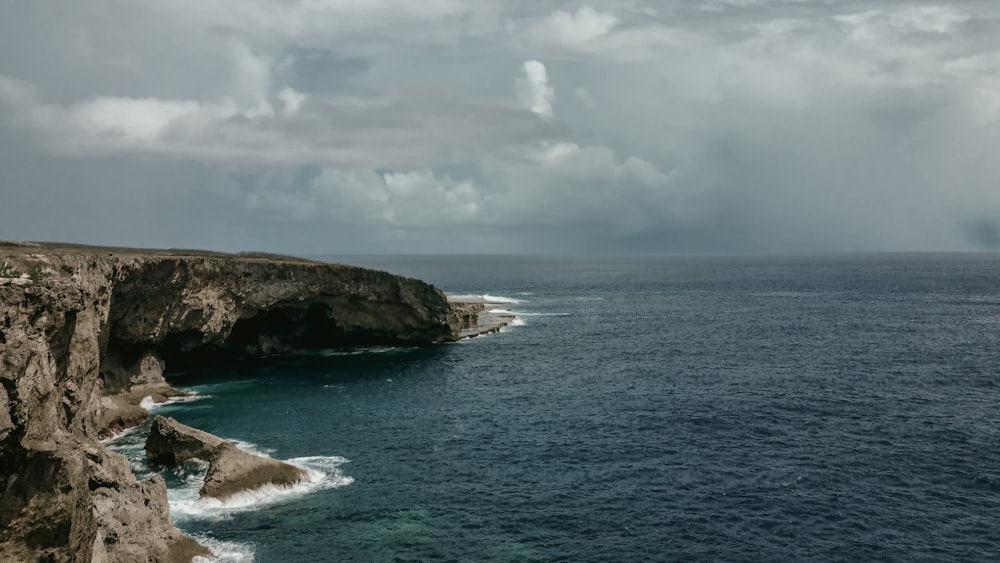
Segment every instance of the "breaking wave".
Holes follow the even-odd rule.
[[[252,563],[255,559],[255,550],[253,544],[248,544],[222,541],[202,534],[188,534],[193,538],[206,547],[212,552],[213,558],[195,557],[192,561],[196,563]]]
[[[209,498],[199,498],[199,492],[204,483],[208,464],[199,462],[189,463],[175,470],[172,486],[168,488],[168,497],[172,518],[179,523],[188,520],[218,520],[227,519],[237,513],[257,510],[287,500],[297,498],[316,491],[350,485],[354,479],[343,474],[339,467],[349,460],[336,456],[312,456],[289,459],[285,462],[305,470],[306,476],[304,480],[290,487],[266,486],[234,495],[224,500]]]
[[[448,295],[449,299],[460,302],[464,301],[489,303],[498,304],[521,304],[526,300],[510,297],[489,295],[488,293],[479,295],[475,294],[470,294]]]
[[[142,399],[139,406],[151,413],[162,406],[179,403],[186,403],[201,400],[210,396],[197,393],[192,391],[190,395],[178,396],[172,397],[162,402],[157,402],[153,400],[152,396],[147,396]]]

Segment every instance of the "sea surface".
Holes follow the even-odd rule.
[[[293,491],[267,490],[224,504],[196,499],[204,468],[193,465],[168,473],[173,518],[181,528],[208,543],[227,561],[999,561],[1000,543],[1000,254],[876,254],[811,257],[719,257],[653,256],[609,258],[495,257],[327,257],[427,280],[451,294],[490,295],[518,315],[516,324],[495,334],[446,345],[325,351],[169,375],[170,382],[199,393],[194,401],[157,406],[155,411],[311,470],[311,480]],[[141,460],[141,429],[115,441],[141,476],[149,473]]]

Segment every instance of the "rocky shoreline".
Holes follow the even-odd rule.
[[[309,348],[327,348],[374,344],[426,344],[447,342],[495,331],[514,318],[488,313],[484,303],[450,303],[440,290],[420,281],[366,269],[270,255],[231,255],[194,251],[157,251],[0,241],[0,536],[0,552],[5,560],[86,561],[187,561],[210,552],[170,523],[165,481],[157,476],[137,482],[124,457],[105,448],[99,439],[145,421],[149,414],[139,403],[147,396],[159,402],[184,393],[172,388],[163,377],[164,369],[200,366],[232,358],[269,356]],[[214,443],[200,454],[217,467],[215,496],[224,496],[264,483],[294,483],[295,472],[272,460],[254,460],[227,443]]]

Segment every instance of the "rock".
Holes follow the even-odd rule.
[[[14,424],[10,417],[10,407],[7,392],[1,385],[0,388],[0,441],[4,440],[15,428]]]
[[[515,315],[506,308],[508,304],[492,303],[481,298],[477,300],[457,301],[450,301],[449,323],[458,338],[470,338],[496,332],[509,325],[516,319]]]
[[[231,443],[226,442],[216,447],[210,460],[205,482],[200,492],[200,496],[224,499],[236,494],[268,485],[287,487],[302,481],[306,476],[305,470],[280,461],[244,452]]]
[[[158,415],[154,419],[145,445],[146,457],[152,464],[176,466],[192,459],[200,459],[207,462],[212,459],[214,450],[226,441],[211,434],[177,422],[175,419]]]
[[[162,400],[172,392],[161,376],[165,364],[175,369],[230,358],[259,356],[302,348],[337,347],[365,344],[431,343],[458,339],[457,318],[439,290],[419,281],[364,269],[279,257],[244,257],[198,252],[156,252],[35,244],[4,247],[0,260],[6,270],[37,273],[28,281],[4,279],[0,290],[0,559],[62,561],[184,561],[208,551],[170,524],[163,480],[137,481],[124,458],[105,449],[98,438],[142,421],[147,413],[138,404],[146,394]],[[302,476],[301,470],[272,465],[277,461],[252,462],[221,444],[206,454],[215,460],[211,493],[223,496],[257,482],[287,484]]]
[[[224,499],[238,493],[259,488],[266,485],[289,486],[299,482],[306,476],[305,471],[292,465],[269,458],[248,453],[240,449],[231,443],[209,433],[182,424],[171,418],[156,416],[145,446],[147,457],[152,463],[167,465],[181,464],[192,459],[207,461],[209,466],[200,496]]]

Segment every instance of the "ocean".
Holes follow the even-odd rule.
[[[808,257],[647,256],[582,258],[508,256],[326,257],[423,279],[452,294],[490,295],[517,315],[517,323],[497,333],[443,346],[329,350],[168,374],[169,382],[199,394],[192,401],[154,406],[154,411],[310,469],[311,480],[292,491],[264,490],[224,504],[197,500],[203,466],[168,471],[172,516],[179,527],[217,549],[221,561],[1000,561],[1000,256],[992,254],[873,254]],[[142,459],[142,432],[137,430],[114,441],[141,477],[149,472]]]

